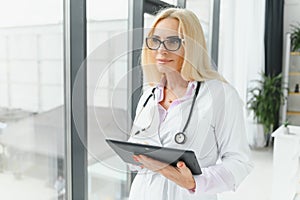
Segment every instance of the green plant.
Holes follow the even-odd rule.
[[[265,133],[269,134],[272,130],[275,123],[278,118],[279,110],[284,101],[284,89],[282,86],[282,75],[280,74],[276,76],[265,75],[264,73],[261,73],[261,80],[253,80],[259,84],[255,87],[250,89],[248,93],[250,97],[247,103],[247,109],[254,111],[254,119],[259,123],[263,125]]]
[[[290,122],[286,121],[283,123],[284,127],[288,127],[289,123]]]
[[[291,37],[291,47],[292,51],[299,51],[300,49],[300,23],[297,24],[299,25],[291,25],[291,32],[292,30]]]

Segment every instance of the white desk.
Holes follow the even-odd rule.
[[[295,196],[299,182],[300,178],[299,173],[299,166],[300,144],[300,126],[289,126],[289,134],[285,134],[284,128],[285,127],[281,126],[271,134],[275,138],[274,142],[273,159],[273,173],[272,192],[272,196],[271,200],[293,200]]]

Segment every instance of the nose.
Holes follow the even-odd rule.
[[[164,45],[162,42],[157,50],[159,52],[166,53],[167,51],[167,50]]]

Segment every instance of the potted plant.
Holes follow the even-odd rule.
[[[262,125],[265,135],[265,142],[266,140],[265,146],[268,146],[271,132],[273,131],[273,128],[277,121],[278,120],[279,110],[284,101],[284,93],[282,83],[282,75],[280,74],[275,76],[267,75],[261,73],[261,80],[254,80],[257,84],[255,87],[251,88],[248,92],[250,98],[249,98],[247,102],[247,106],[248,110],[253,111],[254,115],[253,114],[254,119],[257,123]]]
[[[283,124],[284,132],[285,134],[289,134],[289,126],[288,128],[289,122],[287,121],[286,120]]]
[[[291,25],[291,50],[294,52],[299,52],[300,50],[300,25],[299,23],[296,25]]]
[[[299,72],[299,68],[298,67],[300,64],[300,23],[297,23],[297,25],[291,25],[291,36],[290,34],[291,42],[291,52],[290,63],[291,61],[290,70],[292,71]]]

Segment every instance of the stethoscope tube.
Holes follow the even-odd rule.
[[[136,117],[137,118],[139,117],[141,113],[148,103],[151,97],[153,97],[154,100],[155,98],[155,93],[154,93],[156,89],[156,88],[157,87],[153,88],[150,95],[148,96],[146,100],[142,106],[142,108],[139,112]],[[140,129],[142,130],[138,130],[132,135],[137,135],[142,132],[148,129],[150,126],[153,120],[154,115],[153,117],[152,115],[152,119],[150,123],[147,127]]]
[[[191,118],[192,114],[196,99],[198,95],[201,84],[201,82],[197,82],[197,85],[195,93],[193,99],[189,114],[188,119],[189,120],[187,120],[182,132],[185,132],[186,128],[187,128]]]
[[[143,105],[143,108],[145,108],[145,107],[152,96],[153,96],[154,100],[155,98],[155,93],[154,93],[156,89],[156,87],[152,89],[151,93],[146,100]]]
[[[197,84],[191,107],[190,110],[188,118],[182,131],[177,133],[176,133],[174,138],[176,143],[179,144],[184,144],[186,141],[186,136],[185,132],[189,124],[190,120],[191,119],[195,103],[197,97],[200,89],[201,83],[202,82],[197,82]],[[140,111],[138,115],[138,117],[144,108],[145,108],[149,101],[152,96],[154,100],[155,98],[155,91],[157,87],[154,87],[151,92],[151,93],[147,98],[142,107],[143,107]],[[216,142],[217,152],[219,156],[220,152],[220,151],[217,137],[215,131],[215,127],[213,127],[214,137],[214,138]],[[150,125],[135,132],[134,135],[137,135],[142,132],[148,129],[150,126],[152,122],[151,120]],[[154,117],[153,115],[152,119]]]
[[[198,95],[201,83],[202,82],[197,82],[197,85],[195,93],[193,99],[189,114],[188,118],[182,131],[175,134],[174,139],[177,144],[184,144],[186,141],[186,136],[185,131],[188,126],[189,123],[192,115],[193,110],[197,96]]]
[[[196,99],[198,95],[201,84],[201,82],[197,82],[197,85],[193,99],[189,114],[188,118],[182,131],[177,133],[174,138],[176,143],[180,144],[184,144],[186,140],[185,130],[186,130],[190,121],[192,114]],[[155,100],[155,92],[156,88],[157,87],[153,88],[150,95],[148,96],[143,105],[143,109],[142,107],[141,111],[145,108],[149,101],[152,96]],[[139,133],[144,131],[151,126],[148,126],[148,127],[141,129],[134,133],[134,135],[138,135]]]

